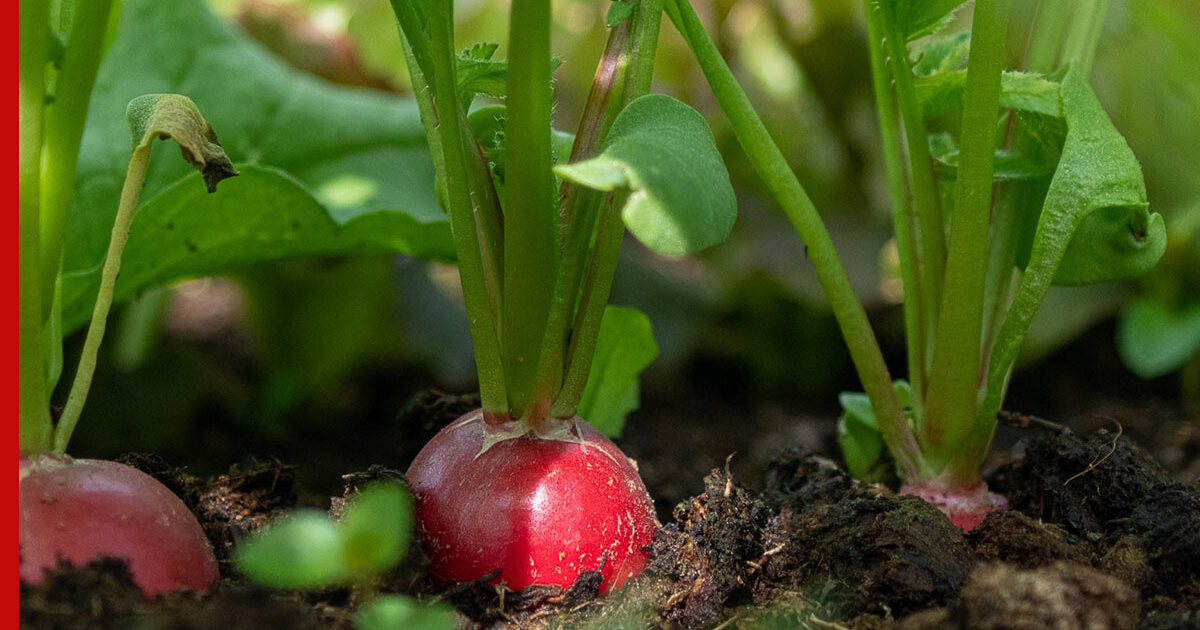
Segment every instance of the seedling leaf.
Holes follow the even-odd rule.
[[[403,486],[396,482],[375,483],[360,492],[350,503],[341,521],[345,560],[352,573],[359,575],[370,575],[384,572],[396,566],[407,552],[413,527],[410,495]]]
[[[957,8],[966,2],[964,0],[883,0],[890,2],[894,17],[901,30],[909,41],[934,33],[945,25],[952,17]]]
[[[694,109],[667,95],[651,94],[635,99],[616,118],[600,155],[585,161],[556,167],[555,172],[563,178],[600,191],[628,190],[629,195],[621,214],[626,226],[642,243],[660,253],[671,255],[685,255],[718,243],[728,235],[736,216],[736,200],[727,172],[707,123]]]
[[[609,437],[619,437],[627,415],[639,407],[639,375],[657,356],[659,350],[653,335],[649,318],[637,309],[607,305],[602,319],[594,358],[586,387],[579,406],[579,415]]]
[[[383,595],[361,606],[355,617],[355,627],[359,630],[395,630],[401,628],[412,630],[450,630],[458,626],[455,614],[450,610],[442,606],[425,606],[411,598],[399,595]]]
[[[838,440],[847,467],[854,477],[872,483],[880,481],[886,473],[885,463],[882,458],[884,450],[884,444],[871,403],[866,394],[858,392],[844,392],[838,396],[843,412],[838,420],[837,429]],[[908,409],[911,402],[911,389],[906,380],[896,380],[893,385],[902,405],[906,406],[906,415],[910,415]]]
[[[1194,303],[1180,309],[1173,309],[1161,301],[1147,297],[1134,300],[1123,309],[1117,321],[1116,342],[1122,361],[1129,369],[1142,378],[1149,379],[1160,377],[1179,369],[1190,359],[1200,353],[1200,303]]]
[[[178,144],[184,159],[201,173],[209,193],[215,192],[218,182],[238,174],[219,142],[215,132],[190,98],[177,94],[146,94],[131,100],[127,107],[127,118],[134,147],[145,147],[157,139],[174,139]]]
[[[239,546],[234,561],[239,570],[261,584],[282,589],[317,589],[345,583],[352,575],[345,561],[342,531],[322,513],[314,510],[295,513]]]

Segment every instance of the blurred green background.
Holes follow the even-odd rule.
[[[248,453],[300,458],[334,448],[334,437],[361,433],[392,421],[414,392],[431,387],[463,393],[473,389],[473,363],[453,266],[400,257],[294,259],[257,265],[220,278],[194,279],[144,294],[117,313],[74,450],[84,456],[153,449],[200,472],[213,472]],[[1092,79],[1101,100],[1143,164],[1151,204],[1171,226],[1171,249],[1157,269],[1137,282],[1053,290],[1036,323],[1008,407],[1041,415],[1071,413],[1072,405],[1090,408],[1100,400],[1154,407],[1157,417],[1196,418],[1200,391],[1200,118],[1200,4],[1193,0],[1113,0]],[[653,255],[628,238],[611,301],[640,308],[650,316],[662,354],[644,378],[644,410],[633,416],[626,433],[636,434],[661,409],[698,394],[773,403],[833,422],[837,391],[856,388],[851,366],[799,240],[770,201],[737,145],[689,52],[668,24],[659,50],[655,88],[689,102],[708,117],[739,194],[740,214],[731,239],[693,259],[673,260]],[[861,3],[842,0],[741,0],[694,3],[819,208],[896,370],[903,369],[903,343],[884,177],[874,117]],[[405,94],[409,88],[388,0],[208,0],[212,9],[294,66],[338,83]],[[554,0],[554,53],[564,61],[556,75],[556,126],[574,128],[604,40],[604,1]],[[459,43],[505,42],[507,1],[457,1]],[[1017,0],[1010,34],[1015,63],[1024,47],[1037,2]],[[364,446],[364,458],[383,452],[384,445]],[[78,334],[67,347],[67,359],[77,354]]]

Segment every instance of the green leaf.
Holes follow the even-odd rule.
[[[620,434],[627,415],[639,407],[639,374],[657,358],[658,347],[654,339],[649,319],[637,309],[610,305],[606,307],[602,319],[594,358],[586,387],[579,406],[579,416],[589,421],[604,434],[614,438]]]
[[[839,395],[839,403],[843,410],[837,424],[838,441],[846,464],[852,475],[861,480],[873,483],[881,480],[887,472],[886,464],[883,460],[884,442],[870,400],[866,394],[858,392],[844,392]],[[892,384],[911,422],[911,389],[907,381],[898,380]]]
[[[233,560],[239,570],[257,582],[270,587],[285,589],[318,589],[343,584],[351,577],[343,546],[343,536],[337,525],[320,511],[300,511],[292,514],[239,546]]]
[[[454,612],[445,606],[437,605],[431,606],[423,605],[411,598],[400,595],[384,595],[376,598],[360,607],[355,616],[355,629],[360,630],[396,630],[402,628],[410,630],[451,630],[458,627],[457,618]]]
[[[1059,84],[1035,74],[1016,72],[1004,72],[1001,77],[1000,105],[1002,109],[1014,109],[1057,118],[1062,116]],[[916,77],[914,83],[918,99],[921,103],[923,116],[928,120],[961,109],[966,78],[965,69],[926,76]]]
[[[1119,353],[1123,363],[1138,376],[1148,379],[1160,377],[1177,370],[1200,352],[1200,303],[1193,303],[1181,309],[1172,309],[1161,301],[1150,298],[1141,298],[1131,302],[1121,312],[1117,321],[1116,340]]]
[[[932,37],[914,52],[915,60],[912,66],[912,71],[918,78],[930,75],[937,75],[963,69],[969,52],[970,36],[970,31],[963,31],[945,36],[940,35]]]
[[[504,192],[506,155],[504,139],[504,128],[507,108],[502,105],[492,105],[475,109],[466,117],[473,135],[482,149],[483,156],[487,161],[499,199],[503,202]],[[574,142],[574,134],[552,128],[551,147],[555,163],[564,163],[568,161]]]
[[[126,300],[142,288],[185,277],[213,274],[261,260],[304,254],[384,253],[405,251],[432,258],[442,258],[450,245],[450,237],[441,223],[425,224],[402,212],[379,212],[332,214],[295,179],[277,168],[243,165],[240,177],[225,182],[219,194],[206,194],[198,173],[179,181],[146,202],[134,219],[115,290],[115,301]],[[63,320],[67,331],[87,322],[98,282],[93,268],[68,270],[64,275]],[[344,175],[345,186],[373,186],[372,181]]]
[[[491,59],[499,46],[494,43],[478,43],[470,48],[459,53],[456,59],[456,73],[462,107],[469,110],[474,97],[479,94],[501,99],[507,95],[507,62]],[[556,57],[551,59],[551,72],[555,71],[564,61]]]
[[[234,243],[216,259],[174,251],[174,272],[145,274],[135,283],[128,269],[155,267],[156,260],[137,258],[137,251],[163,253],[163,247],[138,241],[158,236],[135,225],[116,292],[125,299],[149,283],[218,271],[256,260],[319,253],[353,253],[361,250],[404,252],[444,259],[453,258],[448,222],[435,200],[432,166],[415,104],[378,91],[337,87],[291,68],[210,13],[202,0],[124,0],[120,32],[100,69],[82,145],[64,256],[64,310],[76,315],[64,318],[65,332],[82,324],[93,300],[128,158],[128,130],[122,114],[130,100],[148,91],[185,93],[199,105],[214,128],[219,129],[225,150],[244,175],[222,186],[217,198],[235,195],[261,205],[229,204],[222,215],[193,217],[211,233],[223,230],[246,236],[245,251],[233,256]],[[182,199],[194,197],[189,186],[177,185],[188,176],[188,166],[178,160],[155,160],[143,194],[144,203],[182,209]],[[260,221],[292,216],[296,203],[302,207],[301,231],[263,226]],[[354,236],[330,241],[330,225],[349,227]],[[320,230],[310,238],[303,228],[311,224]]]
[[[1166,248],[1166,231],[1161,215],[1149,213],[1144,181],[1139,164],[1127,144],[1111,122],[1082,74],[1071,68],[1062,82],[1062,108],[1068,128],[1059,163],[1049,186],[1037,225],[1028,262],[1013,302],[998,335],[989,372],[984,414],[993,414],[999,407],[1005,379],[1036,311],[1053,281],[1132,277],[1153,266]],[[1068,277],[1059,278],[1060,270]]]
[[[965,4],[965,0],[883,0],[890,2],[893,18],[909,41],[931,34],[944,26],[952,18],[955,11],[960,5]]]
[[[736,216],[736,198],[710,129],[702,116],[688,105],[666,95],[650,94],[634,100],[616,118],[600,155],[585,161],[556,167],[555,172],[565,179],[601,191],[628,190],[629,194],[622,213],[626,226],[642,243],[660,253],[671,255],[685,255],[718,243],[728,235]]]
[[[1008,181],[1036,179],[1052,175],[1055,163],[1041,159],[1041,155],[1024,155],[1010,151],[997,149],[994,154],[993,163],[993,178],[997,181]],[[957,176],[959,161],[959,148],[953,137],[946,133],[938,133],[929,135],[930,155],[938,161],[940,167],[939,174],[943,183],[953,182]]]
[[[363,490],[351,501],[340,523],[343,529],[345,562],[353,573],[359,575],[371,575],[385,572],[396,566],[407,552],[413,527],[412,502],[411,496],[404,486],[396,482],[383,482],[373,484]]]

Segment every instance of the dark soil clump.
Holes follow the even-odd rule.
[[[79,568],[62,562],[56,570],[48,572],[44,581],[36,586],[21,582],[19,588],[19,627],[29,630],[53,629],[70,630],[100,630],[125,628],[143,599],[143,593],[134,582],[124,561],[108,558],[101,558]]]
[[[660,529],[652,546],[649,573],[662,578],[667,586],[662,612],[665,622],[686,627],[701,627],[719,618],[725,608],[753,602],[754,587],[766,556],[765,532],[771,513],[762,500],[735,482],[727,472],[714,471],[705,478],[705,492],[676,507],[673,521]]]
[[[933,507],[917,498],[890,494],[878,486],[871,486],[850,480],[847,475],[815,458],[796,469],[814,471],[815,491],[801,484],[796,493],[800,500],[790,500],[784,495],[774,529],[782,550],[765,565],[767,578],[780,589],[822,592],[825,602],[834,602],[846,617],[862,613],[901,614],[948,601],[961,585],[974,558],[961,532]],[[841,490],[840,500],[826,494],[821,502],[805,501],[835,487]]]

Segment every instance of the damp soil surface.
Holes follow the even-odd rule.
[[[587,573],[570,589],[532,587],[513,593],[481,581],[439,591],[430,580],[419,548],[378,587],[446,603],[458,610],[462,627],[931,629],[1155,629],[1200,629],[1200,491],[1186,457],[1169,472],[1116,422],[1111,429],[1073,430],[1029,416],[1009,415],[987,479],[992,489],[1008,496],[1012,510],[992,515],[966,535],[923,501],[852,479],[835,458],[829,422],[791,414],[775,406],[712,405],[709,415],[743,413],[740,430],[775,448],[708,435],[704,443],[737,447],[722,454],[698,447],[683,458],[687,439],[666,439],[669,423],[629,437],[622,446],[636,459],[658,504],[660,521],[645,574],[617,593],[599,599],[597,575]],[[154,600],[145,600],[120,561],[105,558],[83,567],[61,566],[41,586],[20,585],[21,628],[269,630],[275,628],[351,628],[360,595],[345,588],[314,593],[267,591],[247,582],[230,565],[231,552],[243,538],[297,506],[320,506],[337,513],[346,494],[374,478],[397,478],[424,439],[477,403],[473,398],[424,392],[375,437],[408,436],[395,444],[395,458],[340,472],[337,492],[318,493],[296,481],[306,463],[271,460],[245,461],[216,477],[195,477],[156,456],[134,455],[125,460],[162,480],[196,513],[217,553],[223,577],[208,593],[177,593]]]

